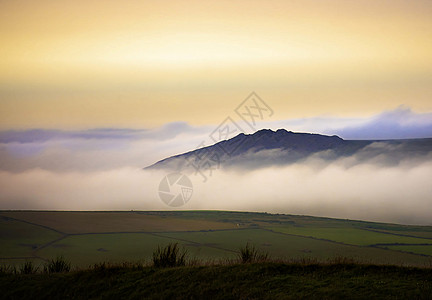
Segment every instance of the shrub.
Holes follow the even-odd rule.
[[[259,251],[252,244],[252,246],[247,243],[245,247],[240,247],[238,257],[240,262],[242,263],[246,263],[263,262],[268,260],[268,253]]]
[[[62,256],[58,256],[57,258],[53,259],[52,259],[47,263],[45,264],[44,268],[44,272],[47,273],[62,273],[69,272],[71,267],[71,263],[65,260]]]
[[[157,250],[153,252],[153,256],[152,260],[155,267],[169,267],[184,266],[186,262],[186,250],[181,251],[177,243],[171,243],[164,247],[165,248],[160,248],[159,245]]]
[[[19,271],[22,274],[35,274],[37,272],[38,268],[38,267],[35,266],[32,261],[27,261],[22,265],[20,266]]]

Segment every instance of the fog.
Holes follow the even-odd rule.
[[[309,215],[411,224],[432,224],[432,154],[420,157],[395,157],[392,153],[392,146],[382,142],[369,145],[352,156],[330,161],[323,160],[323,155],[314,155],[301,162],[283,166],[263,166],[255,161],[260,155],[269,160],[281,154],[274,150],[244,158],[246,166],[213,170],[205,183],[202,176],[183,170],[193,183],[193,194],[189,201],[181,207],[170,207],[160,200],[158,193],[159,182],[171,171],[144,171],[143,168],[163,158],[195,149],[214,128],[210,126],[195,127],[178,121],[156,129],[99,129],[75,131],[47,130],[8,131],[0,132],[0,209],[71,210],[184,210],[199,209],[236,210]],[[374,124],[387,124],[383,130],[376,130],[377,135],[385,134],[396,121],[397,125],[392,137],[431,137],[431,114],[418,115],[406,108],[399,108],[391,112],[383,113],[368,120],[336,120],[328,123],[336,126],[333,132],[317,131],[322,133],[349,132],[353,138],[361,134],[372,135]],[[273,122],[272,126],[301,131],[311,124],[318,128],[317,124],[325,124],[330,118]],[[409,136],[410,131],[422,136]],[[271,127],[262,122],[261,127]]]
[[[301,164],[295,164],[283,167],[261,168],[246,172],[241,169],[227,171],[222,169],[214,170],[205,183],[201,176],[188,174],[193,184],[193,195],[184,206],[176,208],[168,206],[158,198],[158,184],[167,173],[163,171],[145,171],[135,168],[123,168],[106,171],[84,172],[58,172],[36,169],[18,173],[0,171],[0,209],[44,209],[67,210],[138,210],[205,209],[255,211],[278,213],[299,214],[411,224],[432,224],[431,195],[432,161],[406,162],[397,167],[381,167],[374,164],[364,163],[348,167],[343,160],[329,164],[312,159]]]

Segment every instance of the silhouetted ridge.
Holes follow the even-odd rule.
[[[156,163],[148,168],[153,169],[165,168],[179,170],[190,167],[195,168],[203,163],[203,157],[207,159],[211,158],[211,163],[218,163],[224,167],[237,166],[257,167],[268,165],[281,165],[300,161],[314,155],[325,160],[332,160],[362,152],[359,158],[364,160],[392,151],[389,160],[398,161],[408,156],[425,155],[432,150],[432,139],[377,141],[344,140],[336,135],[330,136],[318,134],[293,132],[282,129],[274,131],[270,129],[263,129],[251,134],[241,133],[234,137],[203,148],[167,158]],[[376,142],[380,147],[367,147]],[[382,145],[392,145],[392,147],[386,147]]]

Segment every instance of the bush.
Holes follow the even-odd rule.
[[[253,245],[251,247],[248,242],[245,247],[241,247],[239,250],[238,258],[241,263],[246,263],[263,262],[268,260],[268,253],[257,250]]]
[[[171,243],[164,247],[165,248],[160,248],[159,245],[157,250],[153,252],[153,265],[156,267],[169,267],[184,266],[186,262],[186,251],[180,251],[178,243]]]
[[[19,271],[22,274],[35,274],[37,272],[38,268],[38,267],[35,266],[32,261],[27,261],[22,265],[20,266]]]
[[[69,272],[71,267],[71,263],[65,260],[62,256],[58,256],[56,259],[52,259],[47,263],[45,264],[44,268],[44,272],[47,273],[62,273]]]

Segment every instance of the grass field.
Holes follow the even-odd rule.
[[[249,243],[268,253],[274,258],[286,259],[313,258],[324,260],[342,256],[352,258],[366,263],[407,265],[412,266],[430,266],[432,261],[432,227],[424,226],[411,226],[302,216],[256,213],[213,211],[145,212],[136,211],[126,212],[48,212],[26,211],[0,211],[0,264],[16,265],[32,259],[38,264],[60,255],[71,261],[74,267],[85,267],[102,261],[115,263],[127,261],[136,261],[145,262],[150,260],[152,252],[160,245],[176,242],[186,249],[192,258],[215,261],[235,257],[239,247]]]
[[[116,266],[104,268],[95,268],[67,273],[14,275],[0,274],[0,291],[2,299],[224,299],[383,299],[432,299],[432,269],[423,269],[389,266],[381,266],[350,264],[333,264],[329,265],[269,263],[198,266],[187,266],[163,269],[151,267],[132,267]]]
[[[428,239],[390,234],[386,232],[379,232],[373,231],[363,228],[353,228],[345,227],[347,228],[333,227],[315,227],[311,226],[305,227],[298,227],[292,226],[290,227],[272,227],[272,230],[279,232],[302,236],[312,237],[316,238],[329,240],[352,245],[367,246],[381,244],[393,244],[398,243],[407,244],[432,243],[432,239]]]
[[[427,255],[432,256],[432,245],[400,245],[398,246],[388,246],[387,248],[394,250],[408,252],[419,254]]]

